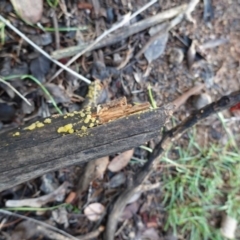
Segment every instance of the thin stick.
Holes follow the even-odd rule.
[[[90,50],[99,42],[108,35],[119,28],[123,26],[132,19],[142,12],[148,8],[158,0],[152,0],[130,16],[130,13],[126,14],[122,21],[114,25],[110,29],[106,31],[101,35],[91,44],[86,48],[69,60],[66,65],[67,66],[71,65],[72,63],[85,53]],[[54,76],[50,79],[50,81],[57,77],[64,69],[60,69],[60,70],[56,72]]]
[[[76,77],[82,80],[88,84],[92,83],[91,82],[90,80],[79,74],[61,63],[54,59],[47,53],[33,42],[25,35],[16,28],[10,23],[11,22],[7,20],[2,16],[0,14],[0,20],[10,28],[17,34],[27,42],[38,51],[47,58],[57,65],[63,69],[67,71]]]
[[[39,225],[41,225],[45,227],[46,228],[51,229],[51,230],[59,233],[65,236],[67,238],[65,239],[77,240],[79,239],[61,230],[56,228],[41,221],[35,220],[37,219],[30,218],[26,216],[11,212],[6,210],[0,209],[0,213],[8,215],[17,217],[27,220],[31,221]]]
[[[29,105],[31,106],[31,104],[20,92],[15,89],[12,85],[1,78],[0,77],[0,82],[1,82],[6,85],[11,89],[21,98]]]
[[[55,39],[56,49],[59,49],[60,47],[60,42],[59,31],[58,22],[55,10],[55,8],[52,12],[52,17],[54,29],[55,31],[54,30],[55,35]]]

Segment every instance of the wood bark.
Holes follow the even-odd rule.
[[[45,123],[43,127],[30,130],[22,128],[7,132],[0,135],[0,191],[14,186],[49,172],[75,164],[83,163],[101,157],[130,149],[146,142],[153,138],[160,136],[161,132],[161,128],[167,120],[170,114],[167,107],[162,107],[155,110],[149,110],[137,113],[111,121],[95,127],[90,128],[83,134],[76,133],[68,134],[58,133],[59,127],[64,126],[70,123],[80,128],[82,124],[79,124],[79,119],[76,114],[70,117],[62,116],[56,117],[52,117],[50,125]]]

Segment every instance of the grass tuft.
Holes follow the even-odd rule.
[[[201,239],[224,239],[220,234],[220,232],[216,224],[214,226],[214,215],[220,215],[224,212],[240,221],[240,179],[239,175],[240,169],[240,161],[239,154],[229,147],[224,147],[214,144],[209,147],[201,148],[195,141],[194,133],[189,136],[189,140],[187,148],[176,147],[180,158],[173,160],[169,157],[170,153],[166,153],[161,160],[161,164],[164,168],[162,176],[163,186],[163,203],[167,212],[168,217],[166,221],[164,229],[167,230],[172,229],[176,235],[181,236],[181,239],[192,239],[196,240]],[[165,169],[164,165],[168,166]]]
[[[9,76],[3,77],[1,78],[5,81],[17,78],[21,78],[23,80],[25,79],[29,79],[36,83],[42,90],[50,100],[58,113],[61,114],[62,114],[62,112],[57,105],[54,99],[46,88],[38,79],[31,75],[11,75]]]
[[[59,0],[47,0],[48,5],[53,8],[57,7],[58,3],[59,5]]]

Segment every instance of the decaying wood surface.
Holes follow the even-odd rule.
[[[161,132],[161,128],[165,123],[172,112],[171,105],[152,110],[148,103],[132,106],[126,103],[124,98],[119,101],[114,103],[101,106],[94,110],[87,108],[83,111],[71,113],[61,116],[57,116],[39,121],[19,129],[3,133],[0,137],[0,191],[11,187],[29,180],[48,172],[75,164],[85,162],[135,147],[153,138],[160,136]]]

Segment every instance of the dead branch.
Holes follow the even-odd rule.
[[[120,99],[119,101],[99,106],[94,110],[89,107],[79,112],[69,113],[65,115],[54,116],[31,124],[28,126],[0,134],[0,191],[11,187],[37,177],[45,173],[75,164],[86,162],[105,156],[130,149],[140,145],[160,135],[161,128],[165,123],[169,117],[172,111],[165,106],[155,110],[149,109],[149,104],[143,104],[132,106],[126,103],[126,99]]]
[[[179,137],[187,130],[192,127],[201,120],[202,120],[215,113],[231,107],[240,101],[240,90],[227,96],[222,97],[221,99],[208,105],[201,109],[197,111],[180,124],[168,131],[164,132],[161,140],[156,146],[150,156],[148,160],[138,173],[135,174],[132,185],[122,192],[114,203],[111,211],[108,217],[105,235],[104,240],[113,240],[115,231],[116,231],[118,220],[126,205],[131,198],[136,192],[140,191],[140,186],[143,182],[150,174],[152,170],[152,166],[155,160],[160,158],[168,147],[172,141]]]

